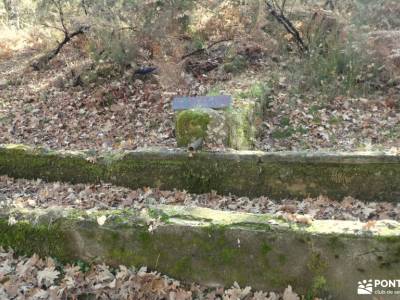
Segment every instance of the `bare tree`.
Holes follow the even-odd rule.
[[[299,32],[290,20],[285,14],[286,0],[282,0],[279,4],[276,0],[266,0],[265,2],[267,10],[280,24],[282,24],[285,29],[293,38],[298,48],[301,53],[305,53],[308,51],[308,47],[303,40]]]
[[[42,68],[52,60],[71,39],[77,36],[85,33],[90,27],[89,25],[79,25],[74,31],[70,31],[66,23],[64,11],[63,6],[63,0],[50,0],[51,4],[55,7],[58,15],[59,26],[54,26],[47,24],[43,24],[48,27],[53,28],[63,33],[64,37],[62,41],[58,43],[57,47],[51,51],[47,54],[43,56],[36,61],[32,63],[32,67],[36,70],[40,70]],[[85,7],[85,14],[87,13]],[[82,1],[82,5],[85,3]]]

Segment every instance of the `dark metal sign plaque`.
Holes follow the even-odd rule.
[[[232,101],[231,96],[225,95],[218,96],[207,96],[185,97],[177,97],[173,99],[172,106],[173,110],[183,110],[195,108],[206,108],[221,109],[226,108],[230,106]]]

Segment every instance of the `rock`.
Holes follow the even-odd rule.
[[[179,147],[186,147],[191,143],[200,138],[204,140],[205,145],[211,145],[214,147],[226,147],[241,150],[249,150],[254,148],[255,137],[257,130],[255,123],[256,117],[261,111],[261,103],[253,99],[241,99],[241,101],[236,101],[236,104],[217,111],[209,108],[197,108],[184,110],[178,113],[176,121],[176,132],[177,142]]]
[[[259,103],[250,99],[242,100],[236,103],[235,107],[231,110],[227,112],[227,116],[229,131],[229,147],[239,150],[248,150],[253,149],[254,145],[255,137],[257,131],[255,118],[260,109]]]
[[[228,134],[226,124],[226,118],[223,111],[218,111],[207,108],[201,108],[197,109],[192,109],[179,112],[177,116],[176,127],[177,142],[179,147],[185,147],[192,142],[200,138],[204,139],[204,144],[219,144],[226,145]]]
[[[205,142],[209,144],[217,145],[222,146],[227,146],[228,138],[228,132],[226,118],[224,111],[218,111],[211,109],[203,109],[210,117],[210,121],[207,127],[207,134]]]

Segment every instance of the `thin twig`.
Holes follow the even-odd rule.
[[[74,32],[70,33],[65,23],[64,13],[62,4],[61,0],[50,0],[56,8],[58,12],[59,17],[59,21],[62,28],[51,26],[45,23],[45,26],[53,28],[62,31],[64,34],[64,38],[62,42],[59,42],[57,47],[46,55],[42,57],[37,61],[32,64],[32,67],[37,70],[38,70],[44,65],[50,62],[61,50],[71,39],[78,35],[84,34],[91,26],[85,25],[81,26]],[[84,4],[84,1],[81,2]]]

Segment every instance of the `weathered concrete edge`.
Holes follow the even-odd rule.
[[[23,151],[37,155],[58,155],[65,157],[90,158],[94,160],[107,158],[111,161],[117,159],[127,156],[138,157],[149,157],[153,155],[162,158],[184,158],[198,156],[205,158],[217,158],[240,161],[245,160],[256,160],[260,162],[276,161],[283,162],[337,163],[400,163],[400,154],[394,153],[390,151],[354,151],[350,152],[336,151],[290,151],[268,152],[254,150],[244,150],[238,151],[234,150],[220,151],[208,151],[193,153],[188,153],[186,149],[176,148],[153,147],[143,148],[139,148],[135,150],[113,151],[79,150],[53,150],[41,147],[33,147],[21,144],[0,144],[0,151],[10,150]]]
[[[263,195],[278,199],[290,197],[296,198],[323,195],[339,200],[346,196],[351,196],[366,201],[398,201],[400,197],[400,156],[384,152],[368,153],[359,152],[353,153],[297,152],[268,153],[253,151],[209,152],[188,153],[178,149],[142,149],[133,151],[98,153],[91,151],[55,151],[18,145],[2,145],[0,149],[0,174],[21,178],[41,178],[51,181],[67,181],[75,183],[96,182],[104,181],[133,188],[148,186],[166,189],[178,188],[197,193],[209,192],[215,190],[222,194],[233,194],[249,196],[258,196]]]
[[[0,246],[13,248],[20,254],[30,254],[50,255],[64,262],[79,259],[89,262],[103,262],[113,265],[146,265],[181,280],[194,281],[208,285],[230,285],[236,280],[241,286],[250,285],[255,289],[282,290],[290,283],[298,292],[319,295],[332,292],[334,299],[355,299],[357,281],[367,278],[397,279],[400,275],[400,223],[392,221],[380,221],[369,231],[364,231],[362,223],[347,221],[316,221],[310,226],[289,223],[269,215],[217,211],[205,208],[173,206],[153,206],[140,211],[136,210],[85,211],[73,209],[17,209],[0,211]],[[99,226],[98,221],[101,216],[107,216],[104,224]]]

